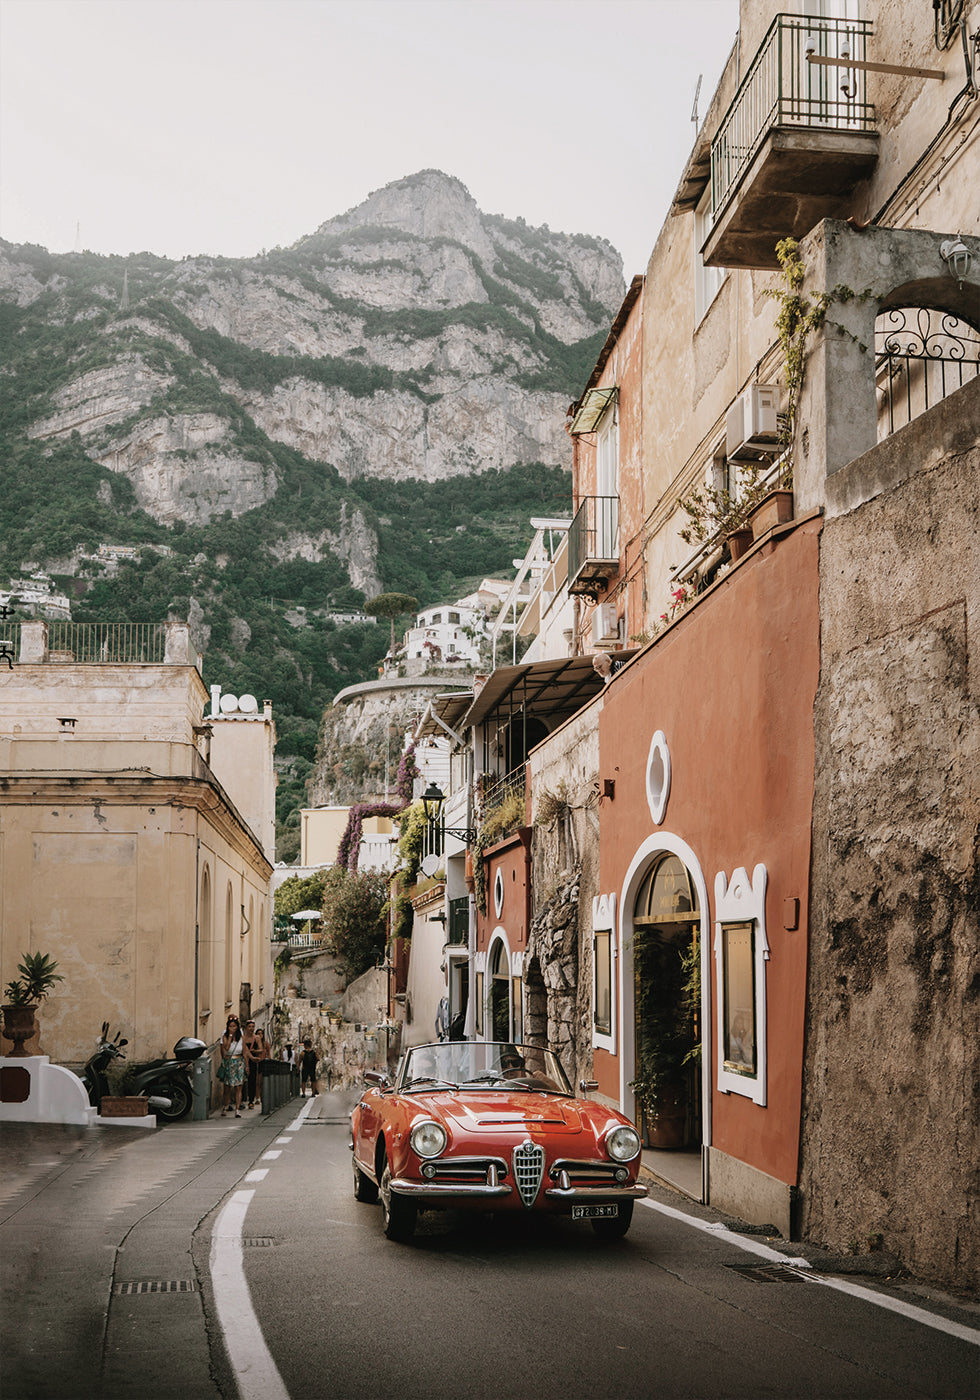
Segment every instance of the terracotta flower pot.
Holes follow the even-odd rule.
[[[757,540],[777,526],[787,523],[794,518],[793,491],[788,489],[780,488],[768,493],[753,510],[750,516],[750,521],[754,539]]]
[[[747,525],[730,532],[727,537],[731,559],[733,563],[738,561],[751,548],[753,541],[753,529]]]

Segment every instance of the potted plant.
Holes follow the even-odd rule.
[[[58,964],[47,955],[39,953],[26,953],[18,965],[20,976],[7,984],[4,993],[7,1000],[3,1006],[4,1033],[14,1044],[14,1049],[9,1052],[8,1057],[26,1057],[24,1043],[34,1035],[36,1030],[35,1012],[39,1004],[63,978],[56,970]]]

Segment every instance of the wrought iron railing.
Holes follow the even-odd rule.
[[[849,45],[849,58],[864,62],[871,25],[866,21],[834,19],[782,13],[776,16],[711,144],[712,218],[717,218],[767,133],[775,127],[804,127],[865,132],[874,130],[874,107],[866,99],[865,70],[812,64],[807,61],[808,40],[817,56],[840,59]]]
[[[980,374],[980,331],[950,314],[921,307],[904,307],[881,313],[876,320],[875,337],[879,440],[888,436]]]
[[[523,765],[500,777],[485,776],[482,788],[481,803],[481,820],[485,819],[488,814],[499,806],[512,795],[516,795],[523,799],[526,795],[526,768]]]
[[[167,629],[165,624],[107,623],[81,623],[53,620],[48,622],[48,654],[54,658],[63,656],[79,663],[161,664],[165,661]]]
[[[588,560],[616,560],[618,556],[619,496],[596,496],[584,498],[573,520],[568,533],[568,578],[574,581]]]
[[[448,900],[449,915],[447,929],[447,941],[449,945],[464,945],[468,942],[469,928],[469,909],[470,901],[468,896]]]

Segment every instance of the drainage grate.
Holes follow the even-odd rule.
[[[162,1281],[156,1280],[130,1282],[117,1284],[114,1291],[118,1295],[174,1293],[189,1293],[198,1291],[196,1280],[191,1279]]]
[[[750,1265],[726,1265],[730,1270],[755,1281],[762,1283],[773,1283],[800,1282],[799,1269],[776,1265],[755,1266]]]
[[[243,1237],[242,1243],[244,1247],[268,1247],[275,1245],[275,1240],[271,1237]]]

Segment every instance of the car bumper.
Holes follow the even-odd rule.
[[[513,1187],[505,1182],[439,1182],[419,1181],[403,1178],[393,1178],[391,1188],[394,1192],[421,1201],[504,1198],[513,1196],[515,1200],[521,1200]],[[644,1198],[648,1193],[646,1185],[637,1184],[612,1187],[547,1187],[539,1193],[539,1200],[543,1197],[555,1203],[579,1203],[612,1204],[622,1200]]]

